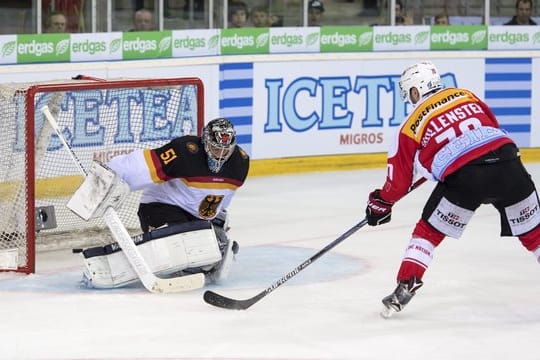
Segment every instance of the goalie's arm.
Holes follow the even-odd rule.
[[[172,140],[159,148],[149,149],[137,149],[127,154],[118,155],[110,160],[107,165],[121,178],[128,183],[132,191],[143,189],[149,186],[166,182],[172,179],[179,178],[186,176],[198,176],[207,173],[199,168],[202,163],[206,168],[206,156],[201,148],[196,145],[199,141],[197,137],[193,136],[184,136]]]
[[[147,160],[151,155],[152,150],[146,149],[137,149],[127,154],[119,155],[111,159],[107,164],[108,167],[114,171],[117,175],[119,177],[127,183],[132,191],[140,190],[157,182],[152,175],[152,172],[148,165]]]

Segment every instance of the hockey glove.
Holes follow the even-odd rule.
[[[366,218],[370,226],[375,226],[390,222],[391,218],[391,214],[393,203],[383,200],[380,195],[380,189],[377,189],[372,192],[369,195],[368,201],[366,209]]]

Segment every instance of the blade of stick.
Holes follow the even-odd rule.
[[[237,300],[230,298],[224,296],[209,290],[206,290],[203,296],[205,302],[214,306],[226,309],[240,310],[244,310],[248,308],[257,302],[263,297],[267,294],[266,290],[251,298],[243,300]]]

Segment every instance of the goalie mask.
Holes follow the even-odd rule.
[[[224,164],[230,157],[233,153],[236,145],[236,136],[234,128],[231,122],[224,118],[218,118],[209,122],[205,127],[203,131],[202,140],[207,157],[208,165],[210,170],[215,173],[219,172]]]
[[[442,82],[438,71],[434,64],[428,61],[425,61],[414,64],[403,71],[399,84],[402,101],[408,101],[413,105],[415,105],[410,97],[411,89],[415,87],[418,91],[421,99],[424,95],[442,88]]]

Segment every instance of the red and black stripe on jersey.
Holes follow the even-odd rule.
[[[219,173],[215,173],[209,170],[207,160],[207,156],[200,138],[196,136],[185,136],[175,139],[160,148],[144,151],[144,156],[153,181],[159,183],[167,181],[174,178],[180,179],[192,186],[202,188],[207,187],[214,188],[219,187],[235,189],[243,184],[247,176],[249,168],[249,157],[245,151],[238,146],[236,146],[234,151],[230,158],[224,164]]]

